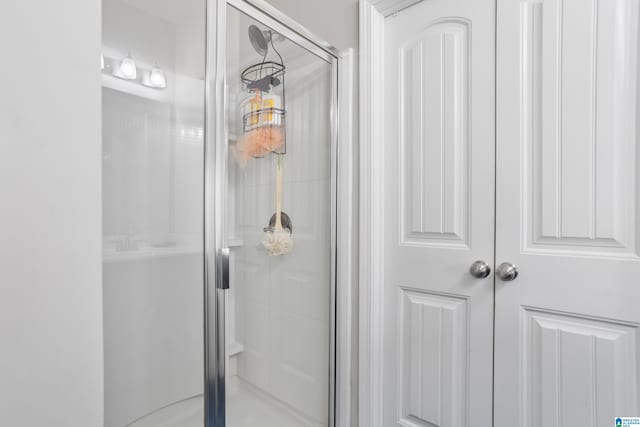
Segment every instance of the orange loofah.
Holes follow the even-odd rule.
[[[282,147],[284,143],[283,129],[279,126],[261,126],[246,133],[238,143],[231,147],[233,154],[243,167],[249,159],[253,157],[262,157],[272,151],[276,151]]]
[[[244,139],[249,152],[256,157],[260,157],[269,152],[270,151],[275,151],[282,147],[284,142],[282,128],[278,126],[263,126],[252,130],[245,135]]]

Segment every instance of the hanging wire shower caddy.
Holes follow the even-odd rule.
[[[271,46],[278,56],[281,62],[266,61],[266,52],[262,62],[252,65],[243,70],[241,74],[241,80],[247,91],[255,96],[249,100],[249,111],[244,114],[242,119],[244,135],[252,132],[259,133],[261,138],[282,141],[278,146],[267,150],[277,154],[286,154],[286,136],[285,73],[286,68],[279,53],[273,45],[273,40],[271,37]]]

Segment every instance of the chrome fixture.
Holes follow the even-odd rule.
[[[503,281],[512,281],[516,279],[518,275],[518,271],[517,267],[513,264],[508,262],[504,262],[499,265],[496,270],[496,275]]]
[[[290,233],[292,233],[293,228],[291,219],[289,215],[283,211],[281,213],[281,222],[282,227]],[[277,213],[274,213],[270,218],[268,226],[263,228],[263,232],[273,232],[275,229],[276,219]]]
[[[270,43],[272,38],[272,34],[270,30],[263,31],[259,29],[256,25],[250,25],[248,30],[249,36],[250,41],[253,47],[259,55],[264,57],[267,55]]]
[[[489,264],[481,260],[477,260],[470,265],[469,271],[472,276],[476,278],[482,279],[488,277],[491,272],[491,268]]]

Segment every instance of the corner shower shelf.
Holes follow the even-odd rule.
[[[242,247],[244,243],[242,238],[232,237],[228,239],[228,241],[227,246],[230,248],[238,247]]]
[[[229,357],[237,355],[243,352],[244,350],[244,345],[235,341],[231,341],[233,342],[230,342],[228,347],[227,354]]]

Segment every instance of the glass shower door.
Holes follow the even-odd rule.
[[[102,0],[102,147],[104,386],[104,427],[203,427],[203,256],[203,183],[205,102],[205,0],[146,1],[142,0]]]
[[[233,427],[271,427],[332,426],[333,410],[334,316],[334,221],[333,182],[334,124],[332,120],[332,107],[335,100],[335,60],[330,54],[244,2],[229,1],[218,9],[218,22],[224,25],[224,38],[216,44],[225,75],[215,96],[219,106],[215,141],[208,140],[207,147],[216,153],[208,160],[216,166],[210,172],[215,176],[206,194],[214,200],[210,238],[215,242],[208,252],[217,254],[216,277],[218,288],[210,302],[209,317],[215,316],[217,336],[209,332],[209,386],[209,411],[218,412],[217,424]],[[217,351],[216,361],[211,353]]]

